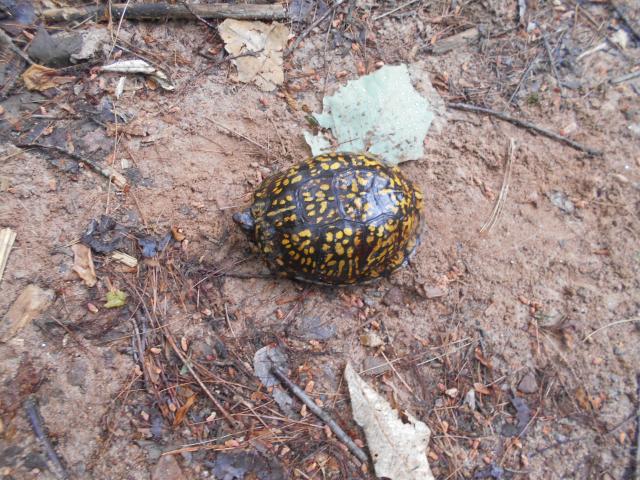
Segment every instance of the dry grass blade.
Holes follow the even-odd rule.
[[[610,327],[621,324],[628,323],[636,322],[640,322],[640,318],[630,318],[628,319],[618,320],[603,326],[599,328],[587,335],[583,338],[583,341],[586,341],[596,334]]]
[[[513,161],[513,156],[515,148],[515,140],[511,138],[508,144],[505,162],[505,170],[501,190],[495,202],[493,209],[489,218],[480,229],[480,233],[487,233],[494,227],[498,220],[505,204],[511,180],[512,167]]]

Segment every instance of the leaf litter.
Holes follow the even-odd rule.
[[[284,83],[283,58],[283,53],[289,34],[288,26],[274,22],[270,24],[258,21],[243,21],[231,19],[227,19],[219,25],[218,30],[225,43],[225,48],[229,54],[237,58],[231,59],[237,70],[237,80],[243,83],[253,83],[263,91],[272,91]]]

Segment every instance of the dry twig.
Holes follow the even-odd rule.
[[[480,233],[488,233],[495,225],[502,211],[508,193],[511,177],[513,158],[515,147],[515,143],[514,139],[510,139],[508,144],[505,162],[505,169],[502,186],[499,194],[494,205],[493,209],[489,218],[480,229]]]
[[[339,0],[333,4],[330,8],[303,31],[295,40],[290,47],[285,50],[284,57],[290,55],[298,46],[306,36],[323,21],[337,9],[345,0]]]
[[[191,19],[195,15],[200,18],[215,19],[231,18],[242,20],[282,20],[287,18],[286,8],[281,4],[228,4],[224,3],[204,4],[191,4],[187,7],[183,4],[153,3],[136,3],[128,6],[124,4],[111,4],[110,14],[114,17],[119,17],[123,16],[128,19]],[[108,5],[94,5],[82,7],[69,7],[43,10],[42,17],[49,22],[64,22],[80,20],[90,17],[96,16],[100,19],[108,19]]]
[[[110,166],[109,165],[103,166],[92,160],[78,155],[60,147],[52,145],[46,145],[34,143],[27,144],[17,144],[17,148],[34,148],[44,150],[52,150],[63,154],[81,163],[88,165],[91,169],[107,178],[109,180],[120,189],[124,189],[127,185],[127,181],[125,177]]]
[[[293,393],[319,418],[327,425],[340,441],[342,441],[348,448],[361,462],[368,463],[368,458],[365,452],[357,446],[344,430],[325,412],[301,389],[294,383],[277,367],[273,366],[271,369],[272,374],[282,382]]]
[[[213,395],[195,371],[188,360],[177,345],[174,338],[168,330],[164,329],[165,337],[178,357],[180,358],[184,365],[189,371],[198,384],[213,403],[233,428],[239,428],[243,426],[238,421],[233,418]]]
[[[379,15],[373,18],[373,21],[376,21],[392,14],[398,11],[419,1],[420,0],[409,0],[409,1],[389,11]]]
[[[53,467],[53,472],[56,477],[60,479],[68,479],[69,476],[61,460],[55,450],[48,437],[44,426],[36,403],[34,399],[28,398],[23,404],[28,420],[35,435],[45,451],[49,460]]]
[[[253,145],[258,147],[267,152],[268,152],[268,148],[254,140],[240,133],[233,130],[225,125],[210,118],[207,118],[207,120],[219,127],[225,130],[231,134],[245,140]]]
[[[12,38],[5,33],[1,28],[0,31],[0,45],[5,44],[7,45],[9,49],[19,56],[29,64],[33,66],[35,62],[32,61],[27,54],[26,54],[19,48],[14,44]]]
[[[603,152],[574,141],[566,137],[536,125],[530,122],[513,117],[505,113],[496,111],[486,108],[468,104],[460,103],[447,103],[448,107],[460,110],[476,113],[480,113],[490,115],[513,124],[519,127],[528,129],[554,140],[568,145],[575,149],[586,153],[592,156],[601,156]]]
[[[552,50],[548,41],[546,34],[542,36],[544,46],[546,50],[551,68],[554,76],[557,82],[560,92],[561,96],[564,96],[564,91],[555,63]]]

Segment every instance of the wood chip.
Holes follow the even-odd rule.
[[[129,267],[134,268],[138,266],[138,260],[134,257],[122,252],[118,251],[114,251],[111,256],[111,258]]]
[[[10,228],[7,228],[0,230],[0,283],[2,280],[4,272],[8,259],[11,250],[16,237],[16,232]]]

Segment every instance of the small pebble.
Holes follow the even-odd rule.
[[[425,286],[424,289],[424,293],[426,298],[429,299],[433,299],[445,296],[447,292],[443,289],[439,287],[430,286],[430,287]]]
[[[161,457],[152,472],[151,476],[151,480],[185,480],[185,477],[177,461],[173,455],[166,455]]]
[[[382,299],[382,303],[387,306],[400,305],[404,305],[403,291],[398,287],[395,286],[389,289]]]
[[[538,385],[535,376],[532,372],[529,372],[523,376],[519,383],[517,388],[521,392],[529,394],[535,393],[538,389]]]

